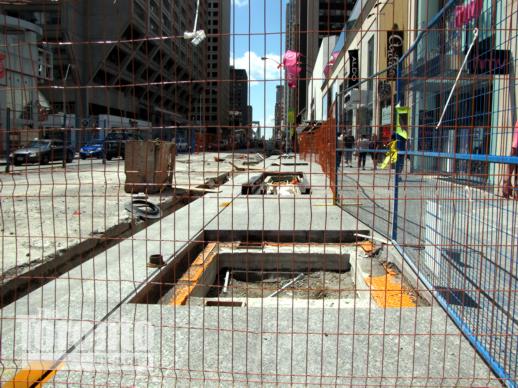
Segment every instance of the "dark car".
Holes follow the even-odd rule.
[[[62,140],[54,139],[35,139],[25,147],[17,150],[10,154],[11,163],[17,166],[26,163],[34,163],[47,164],[52,161],[60,160],[64,160],[68,163],[72,162],[74,158],[74,152],[72,148],[65,146]]]
[[[125,132],[112,132],[107,135],[104,142],[104,151],[106,154],[106,159],[110,160],[114,157],[121,157],[123,160],[125,156],[125,145],[127,141],[134,140],[144,140],[141,136],[136,134]]]
[[[81,147],[80,150],[79,154],[81,159],[92,158],[102,158],[104,150],[103,141],[102,139],[97,139]]]

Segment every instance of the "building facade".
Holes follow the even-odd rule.
[[[282,136],[283,127],[285,122],[285,105],[284,107],[285,100],[284,89],[284,85],[276,85],[276,97],[274,117],[274,121],[273,140],[281,140]]]
[[[231,119],[230,123],[231,127],[245,127],[251,124],[251,119],[248,114],[248,76],[246,70],[242,69],[236,69],[232,66],[230,66],[230,77],[231,81],[230,90],[230,108],[229,115]]]
[[[517,119],[517,89],[514,71],[517,64],[518,44],[513,27],[513,18],[509,14],[516,14],[516,3],[511,0],[475,0],[454,2],[449,8],[443,9],[444,4],[438,0],[429,0],[426,8],[419,2],[415,2],[415,12],[412,20],[418,28],[423,28],[431,23],[430,28],[442,27],[438,33],[425,33],[417,45],[415,52],[415,62],[419,64],[412,69],[408,66],[403,67],[403,76],[408,75],[415,80],[405,86],[403,96],[412,110],[414,150],[477,155],[509,155],[511,144],[513,126]],[[495,178],[504,173],[505,165],[480,161],[445,159],[435,163],[423,158],[416,158],[413,163],[414,170],[435,171],[467,175],[469,180],[485,184],[495,184]],[[444,111],[445,103],[454,85],[453,81],[465,59],[467,60],[448,106]],[[443,112],[445,117],[440,128],[434,128]],[[470,55],[465,57],[471,43],[475,44]],[[474,36],[474,29],[478,28],[478,36]]]
[[[230,74],[230,17],[231,15],[230,0],[207,0],[208,10],[208,57],[206,75],[207,85],[204,92],[205,96],[203,107],[204,114],[202,121],[207,130],[209,137],[218,136],[227,136],[223,132],[229,132],[229,108],[230,92],[232,81]]]
[[[98,115],[109,117],[123,117],[152,123],[153,136],[169,138],[173,135],[171,129],[186,127],[193,117],[199,114],[203,102],[202,95],[206,84],[208,49],[215,46],[203,41],[198,47],[181,37],[183,33],[193,29],[197,3],[165,0],[119,0],[108,4],[101,0],[92,0],[87,2],[51,2],[27,1],[22,5],[4,5],[1,12],[30,21],[42,28],[41,41],[47,42],[47,47],[53,54],[53,78],[39,87],[50,103],[53,111],[77,116],[77,127],[98,127]],[[198,21],[198,29],[208,30],[208,12],[214,9],[207,6],[207,0],[202,0]],[[58,44],[69,41],[68,45]]]
[[[447,4],[441,0],[430,0],[426,2],[397,0],[381,3],[374,0],[358,1],[344,30],[338,40],[333,51],[338,53],[322,90],[322,100],[315,99],[316,108],[320,104],[324,120],[336,112],[330,108],[338,103],[339,121],[344,130],[351,130],[354,136],[376,135],[386,143],[393,132],[394,108],[398,103],[411,108],[411,129],[409,146],[412,151],[470,155],[509,155],[514,124],[517,120],[517,87],[513,76],[518,54],[518,42],[513,34],[512,19],[506,16],[515,4],[510,0],[458,0]],[[467,175],[467,181],[493,185],[495,178],[504,174],[505,165],[478,160],[457,160],[453,158],[428,158],[416,157],[411,160],[412,171]],[[410,49],[409,55],[400,63],[401,77],[398,85],[397,65],[402,55]],[[336,100],[337,92],[343,92],[342,100]],[[310,107],[314,100],[307,99],[307,103]],[[442,115],[441,125],[436,127]],[[472,51],[467,55],[471,43]],[[478,36],[473,35],[476,27]],[[454,83],[459,73],[459,81]]]
[[[39,135],[39,122],[45,119],[48,103],[39,91],[39,85],[53,75],[49,73],[49,67],[51,60],[47,52],[38,48],[38,43],[41,38],[42,30],[39,26],[26,20],[0,14],[0,128],[0,157],[6,157],[11,149],[25,143],[30,139]]]
[[[324,115],[324,107],[323,96],[324,98],[323,89],[327,81],[325,72],[337,40],[338,36],[327,36],[322,39],[319,52],[315,61],[310,78],[308,82],[307,102],[306,103],[307,108],[306,113],[306,121],[322,121],[328,116],[326,111]]]
[[[396,74],[392,72],[384,72],[391,61],[396,63],[409,45],[408,13],[410,8],[407,0],[395,0],[390,2],[380,3],[373,0],[363,0],[357,2],[348,20],[347,27],[340,35],[332,52],[337,54],[324,87],[322,102],[324,119],[336,112],[330,109],[334,103],[338,103],[339,120],[344,131],[351,131],[355,138],[365,135],[370,136],[375,135],[386,142],[390,139],[392,128],[394,99],[396,90]],[[344,95],[336,102],[338,92]]]
[[[290,89],[286,87],[287,124],[299,123],[306,117],[307,88],[323,37],[331,35],[339,35],[347,21],[354,4],[354,0],[291,0],[287,5],[286,16],[286,48],[302,53],[303,69],[296,89]]]

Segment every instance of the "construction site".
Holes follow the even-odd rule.
[[[2,387],[122,386],[126,387],[223,386],[472,387],[518,387],[518,324],[516,317],[518,278],[518,91],[515,68],[518,63],[517,3],[513,0],[263,1],[198,0],[193,2],[122,0],[105,3],[50,1],[0,2],[0,383]],[[100,28],[92,32],[86,25],[94,20]]]

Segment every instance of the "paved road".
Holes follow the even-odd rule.
[[[106,165],[102,163],[102,159],[90,159],[82,160],[76,157],[72,162],[66,164],[66,170],[77,170],[84,171],[94,169],[98,171],[106,169],[120,168],[124,168],[124,159],[113,159],[110,161],[106,161]],[[46,165],[34,164],[25,164],[21,166],[10,166],[10,172],[18,174],[22,174],[43,173],[63,171],[62,161],[55,161]],[[1,171],[5,171],[5,160],[2,164]]]

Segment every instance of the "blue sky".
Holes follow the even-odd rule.
[[[275,99],[275,88],[280,82],[283,72],[277,68],[275,61],[280,61],[284,49],[285,39],[285,22],[286,0],[232,0],[231,43],[230,64],[237,68],[246,69],[249,79],[249,101],[253,108],[253,119],[266,126],[273,126]],[[260,57],[267,57],[274,60],[262,61]],[[267,138],[271,130],[267,130],[266,134]]]

